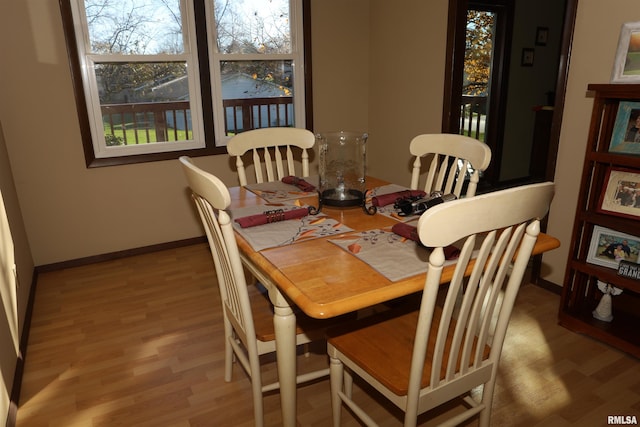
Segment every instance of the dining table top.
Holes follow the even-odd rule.
[[[308,315],[315,318],[329,318],[355,311],[420,291],[424,288],[426,272],[399,280],[392,281],[361,260],[329,241],[330,237],[322,237],[256,251],[240,233],[236,233],[239,250],[243,257],[275,284],[283,295]],[[367,215],[361,207],[342,208],[324,205],[320,211],[356,232],[378,229],[390,229],[397,221],[391,217],[379,214]],[[231,201],[230,209],[268,204],[265,200],[245,187],[231,187]],[[561,246],[559,240],[542,232],[538,237],[533,253],[534,256]],[[372,177],[366,177],[367,188],[382,186],[389,182]],[[450,281],[455,266],[449,266],[444,269],[441,282],[445,283]],[[319,198],[315,195],[298,200],[298,203],[316,206]]]

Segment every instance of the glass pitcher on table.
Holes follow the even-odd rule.
[[[375,213],[375,207],[365,208],[366,181],[366,144],[369,134],[360,132],[338,131],[337,132],[317,133],[316,138],[319,154],[319,211],[323,205],[339,207],[347,207],[362,206],[365,211],[370,214]]]

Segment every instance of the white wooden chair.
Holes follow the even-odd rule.
[[[247,285],[230,218],[226,210],[230,203],[230,193],[221,180],[195,166],[189,157],[183,156],[180,161],[208,239],[214,263],[223,306],[225,339],[225,381],[231,381],[234,356],[241,364],[251,379],[255,422],[256,426],[263,426],[263,408],[262,393],[280,388],[278,383],[262,385],[259,355],[275,352],[275,335],[273,321],[273,308],[267,296],[255,286]],[[314,320],[301,314],[297,316],[297,345],[324,339],[324,327],[336,323]],[[297,383],[307,382],[328,375],[328,368],[297,376]]]
[[[546,215],[554,192],[554,183],[541,183],[490,193],[438,205],[426,211],[418,221],[418,233],[423,244],[433,249],[429,257],[427,274],[419,310],[397,314],[390,311],[378,317],[373,316],[345,329],[330,329],[328,335],[328,353],[330,357],[331,389],[334,427],[340,425],[342,402],[369,426],[377,425],[354,401],[351,375],[359,376],[405,412],[404,426],[415,426],[418,415],[461,395],[470,409],[448,420],[447,425],[455,425],[480,413],[480,426],[488,426],[499,359],[513,305],[539,232],[539,220]],[[445,260],[443,247],[458,241],[462,251],[449,285],[439,285]],[[477,401],[468,395],[469,391],[483,384],[482,399]],[[472,269],[469,278],[463,278],[466,268]],[[506,274],[513,259],[513,272]]]
[[[248,184],[244,162],[241,157],[248,151],[252,152],[253,165],[255,173],[255,183],[265,182],[264,173],[266,171],[266,182],[279,180],[288,175],[303,177],[309,177],[309,157],[308,150],[315,145],[315,136],[312,132],[305,129],[286,127],[273,127],[251,130],[238,134],[230,139],[227,145],[227,151],[232,156],[236,156],[236,164],[240,185],[244,186]],[[300,161],[302,170],[300,175],[296,175],[294,154],[291,147],[297,147],[302,150]],[[287,169],[285,172],[285,160]]]
[[[469,197],[474,196],[478,185],[480,173],[487,169],[491,160],[491,150],[486,144],[478,140],[461,135],[451,134],[425,134],[414,137],[410,144],[410,152],[415,158],[413,165],[411,184],[411,190],[423,189],[428,194],[434,191],[440,191],[445,194],[453,193],[460,199],[464,186],[467,172],[470,171],[470,178],[464,196]],[[424,185],[420,188],[420,183],[422,172],[422,158],[431,155]]]

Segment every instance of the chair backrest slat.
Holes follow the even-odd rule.
[[[475,195],[481,172],[487,169],[491,160],[491,152],[488,146],[480,141],[463,135],[449,134],[425,134],[416,136],[410,143],[410,153],[416,157],[413,163],[411,183],[411,189],[422,189],[426,192],[441,191],[446,194],[450,193],[454,194],[459,198],[463,196],[470,197]],[[421,158],[429,158],[428,169],[424,185],[420,186],[420,179],[423,172]],[[466,192],[462,194],[466,182]],[[469,173],[469,180],[465,179]]]
[[[288,127],[274,127],[247,131],[234,136],[227,145],[227,150],[231,156],[235,156],[240,185],[248,185],[246,168],[242,159],[245,153],[251,150],[255,179],[255,183],[265,182],[265,175],[263,169],[266,174],[266,181],[274,181],[279,180],[288,175],[303,177],[309,177],[309,150],[315,145],[315,135],[308,130]],[[297,174],[295,169],[296,161],[292,147],[296,147],[302,152],[299,160],[301,164],[301,174]]]

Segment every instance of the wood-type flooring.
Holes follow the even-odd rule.
[[[244,427],[254,425],[249,379],[239,365],[235,365],[232,383],[223,380],[223,348],[221,308],[212,261],[206,245],[200,244],[39,274],[17,418],[17,427],[158,426]],[[505,343],[493,405],[492,426],[606,426],[610,415],[635,416],[640,422],[640,361],[592,339],[571,332],[557,325],[558,295],[527,283],[521,288]],[[303,426],[331,426],[329,382],[325,379],[298,389],[298,425]],[[381,426],[401,426],[400,413],[368,395],[356,384],[354,392]],[[281,426],[280,395],[275,391],[265,397],[265,425]],[[300,370],[314,368],[328,363],[322,344],[309,357],[299,356]],[[420,425],[433,426],[445,415],[437,411],[420,416]],[[276,376],[273,356],[265,359],[264,377]],[[350,413],[343,409],[342,426],[360,426]],[[445,409],[456,412],[455,402]],[[465,425],[477,426],[476,419]]]

